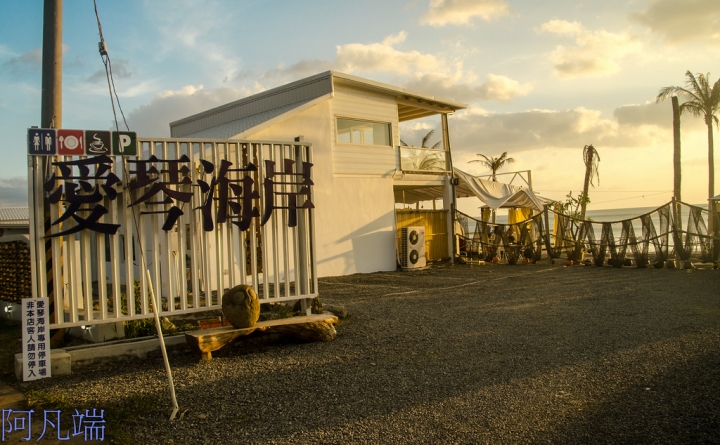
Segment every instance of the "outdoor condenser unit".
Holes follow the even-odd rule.
[[[406,227],[401,229],[401,248],[400,257],[401,267],[405,269],[422,268],[426,266],[425,241],[425,230],[423,226]]]

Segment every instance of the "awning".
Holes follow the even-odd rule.
[[[459,179],[460,186],[456,186],[456,197],[473,196],[477,196],[481,201],[494,210],[503,207],[522,207],[534,209],[540,212],[544,210],[544,204],[542,200],[529,189],[502,183],[490,181],[473,176],[458,169],[454,169],[454,176]],[[459,195],[459,190],[463,190],[463,196]]]
[[[479,178],[455,168],[454,176],[459,179],[459,185],[455,186],[455,194],[457,198],[468,197],[476,197],[486,205],[495,210],[501,207],[523,207],[530,208],[539,212],[544,210],[543,199],[537,196],[529,189]],[[404,186],[400,183],[396,183],[394,187],[396,203],[413,204],[420,201],[429,201],[443,198],[443,186]]]

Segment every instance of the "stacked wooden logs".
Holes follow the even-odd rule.
[[[27,298],[32,297],[31,278],[30,252],[26,243],[19,241],[13,242],[4,242],[0,243],[0,300],[16,303],[21,303],[21,298]]]

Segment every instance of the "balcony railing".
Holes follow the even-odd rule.
[[[401,171],[409,172],[432,173],[448,171],[447,152],[438,149],[422,148],[406,146],[399,146]]]

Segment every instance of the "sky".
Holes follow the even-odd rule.
[[[422,0],[310,0],[301,2],[289,0],[97,0],[98,11],[113,70],[115,85],[128,125],[141,136],[168,137],[170,122],[240,98],[330,69],[469,104],[448,118],[454,166],[479,176],[490,172],[472,159],[506,153],[516,161],[499,172],[531,170],[533,188],[544,197],[558,200],[582,190],[585,167],[582,160],[582,147],[592,143],[600,155],[599,179],[590,190],[590,210],[659,206],[671,200],[673,184],[672,151],[672,113],[670,101],[654,103],[661,87],[684,86],[686,72],[709,74],[714,83],[720,75],[720,0]],[[39,125],[41,93],[42,0],[0,1],[0,130],[3,158],[0,164],[0,206],[27,206],[27,127]],[[110,129],[115,126],[104,68],[97,50],[99,34],[92,0],[64,0],[63,11],[63,128]],[[682,196],[685,203],[706,203],[708,188],[707,128],[701,118],[682,116]],[[439,130],[439,118],[405,123],[400,128],[402,140],[416,145],[429,130]]]

